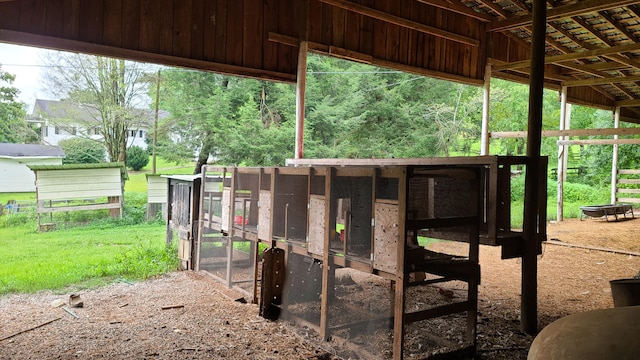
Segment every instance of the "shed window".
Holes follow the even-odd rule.
[[[143,138],[143,130],[139,130],[139,138]]]

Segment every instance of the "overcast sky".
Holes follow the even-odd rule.
[[[39,52],[44,51],[37,48],[13,45],[4,43],[0,43],[0,64],[3,71],[10,73],[16,76],[13,86],[20,90],[19,101],[26,104],[30,113],[36,98],[45,96],[44,92],[41,88],[39,82],[41,67],[39,67]]]

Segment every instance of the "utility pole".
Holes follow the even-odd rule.
[[[153,134],[152,153],[152,174],[156,174],[156,153],[157,137],[158,125],[159,105],[159,101],[160,79],[160,71],[158,69],[156,79],[156,88],[155,103],[154,126]]]

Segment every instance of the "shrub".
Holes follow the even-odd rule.
[[[145,150],[140,147],[136,146],[131,146],[126,152],[126,166],[134,171],[138,171],[148,164],[149,160],[149,155]]]
[[[105,161],[105,149],[102,144],[94,140],[76,137],[60,141],[58,145],[65,151],[65,157],[63,160],[63,164],[81,164],[100,163]]]

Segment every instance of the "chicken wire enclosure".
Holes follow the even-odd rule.
[[[477,290],[480,278],[478,255],[480,241],[495,245],[500,243],[496,214],[502,213],[505,200],[509,179],[504,173],[516,159],[501,163],[497,157],[446,159],[419,159],[418,164],[315,166],[288,168],[206,168],[204,172],[202,226],[200,241],[200,268],[210,272],[231,288],[239,289],[260,305],[260,314],[271,319],[285,318],[315,331],[321,339],[335,339],[346,345],[345,356],[355,358],[379,358],[424,357],[443,352],[475,350],[476,341]]]

